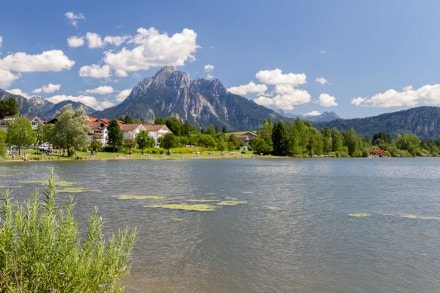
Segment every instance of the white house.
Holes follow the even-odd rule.
[[[139,132],[143,130],[146,130],[143,124],[120,124],[121,131],[123,132],[123,138],[126,139],[135,139]]]
[[[145,127],[145,128],[148,132],[149,136],[153,138],[155,142],[155,144],[157,147],[159,143],[158,142],[159,138],[168,133],[172,133],[170,129],[165,125],[153,124],[148,124],[143,126]]]

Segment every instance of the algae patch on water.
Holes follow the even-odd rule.
[[[81,187],[69,187],[62,189],[58,190],[58,192],[63,193],[82,193],[88,191],[85,188]]]
[[[187,202],[192,202],[203,203],[216,202],[220,201],[217,199],[188,199]]]
[[[58,180],[54,182],[54,185],[57,187],[69,187],[74,185],[75,183],[75,182],[59,180]],[[27,181],[20,181],[20,183],[25,184],[35,184],[46,185],[47,181],[34,180],[31,180]]]
[[[267,209],[273,211],[277,211],[281,209],[281,208],[274,206],[268,206]]]
[[[123,200],[131,200],[129,199],[138,200],[149,200],[147,199],[155,200],[159,200],[164,198],[163,196],[153,195],[120,195],[116,198]]]
[[[205,212],[212,211],[216,210],[217,207],[213,205],[207,204],[176,204],[170,203],[168,204],[162,204],[158,205],[146,206],[144,207],[151,208],[156,208],[171,209],[189,211],[194,211]]]
[[[353,213],[351,214],[347,214],[351,217],[357,217],[359,218],[364,217],[368,217],[372,215],[368,213]]]
[[[225,200],[227,201],[222,201],[217,203],[218,206],[234,206],[243,204],[247,204],[247,201],[230,200]]]
[[[401,217],[408,219],[425,220],[440,220],[440,217],[432,216],[424,216],[408,215],[404,215]]]

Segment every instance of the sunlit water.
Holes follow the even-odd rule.
[[[53,167],[56,175],[67,186],[60,186],[59,190],[74,191],[77,215],[82,223],[96,205],[104,218],[106,234],[127,226],[137,227],[138,235],[133,254],[131,275],[126,282],[126,292],[435,292],[440,290],[440,159],[432,158],[410,159],[273,159],[155,160],[8,163],[0,164],[0,189],[13,188],[15,200],[23,201],[35,187],[48,175],[49,167]],[[217,208],[212,211],[188,211],[162,208],[164,204],[207,204]],[[118,199],[122,195],[149,195],[144,199]],[[60,193],[61,199],[68,197],[68,193]]]

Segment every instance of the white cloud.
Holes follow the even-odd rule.
[[[121,102],[125,100],[131,92],[132,89],[127,89],[120,91],[118,95],[116,96],[116,100],[119,102]]]
[[[318,111],[311,111],[313,112],[306,113],[305,116],[318,116],[322,114]]]
[[[357,106],[368,106],[380,108],[400,107],[405,106],[412,107],[420,105],[431,105],[440,106],[440,84],[435,84],[433,85],[425,85],[417,89],[413,89],[411,86],[405,87],[402,91],[398,91],[393,89],[388,90],[383,93],[379,93],[369,98],[365,97],[360,97],[354,98],[350,103]]]
[[[61,84],[56,84],[48,83],[50,84],[45,85],[40,88],[33,90],[33,93],[43,93],[41,92],[48,93],[52,93],[56,91],[59,91],[61,87]]]
[[[324,93],[319,96],[318,103],[320,106],[327,107],[337,106],[336,99],[335,97],[325,93]]]
[[[4,70],[0,68],[0,87],[4,88],[9,86],[13,82],[21,77],[21,75],[19,74],[15,74],[11,72],[8,70]]]
[[[324,85],[328,83],[328,80],[326,78],[322,77],[317,77],[316,80],[316,82],[322,85]]]
[[[67,41],[69,46],[70,47],[74,48],[83,46],[85,42],[83,37],[71,36],[73,37],[69,37]]]
[[[82,77],[101,78],[107,78],[111,76],[110,70],[110,66],[108,65],[101,66],[94,64],[93,65],[80,67],[79,74]]]
[[[268,87],[266,85],[262,84],[256,84],[252,81],[248,83],[249,84],[238,86],[228,88],[228,91],[234,94],[244,96],[250,93],[255,93],[262,94],[267,91]]]
[[[3,39],[1,35],[0,37],[0,48],[1,48],[3,43]]]
[[[127,40],[130,38],[127,36],[105,36],[103,40],[104,44],[110,44],[114,45],[119,46]]]
[[[80,102],[96,110],[102,110],[109,107],[113,105],[114,104],[106,100],[104,101],[100,101],[96,99],[96,98],[92,96],[82,95],[77,96],[65,95],[56,95],[49,98],[47,99],[50,101],[55,104],[64,101],[69,100],[75,102]]]
[[[30,99],[32,97],[28,95],[28,94],[24,92],[20,89],[16,88],[17,89],[13,89],[7,90],[8,92],[15,95],[19,95],[25,97],[26,99]]]
[[[181,33],[176,33],[170,37],[164,33],[162,34],[154,28],[146,29],[140,27],[137,31],[137,35],[133,38],[132,43],[139,45],[131,49],[124,48],[118,52],[106,52],[104,58],[104,62],[112,68],[117,76],[127,76],[127,72],[146,70],[153,67],[169,65],[180,66],[184,65],[187,60],[195,60],[194,54],[199,47],[196,42],[197,35],[192,29],[183,29]]]
[[[88,42],[88,47],[91,48],[99,48],[104,46],[104,44],[99,34],[95,33],[88,32],[86,35],[86,38]]]
[[[303,74],[295,74],[293,73],[283,74],[280,69],[277,68],[273,70],[264,70],[260,71],[256,74],[256,78],[258,78],[262,83],[272,85],[281,85],[285,84],[294,87],[305,84],[306,82],[306,75],[302,73]]]
[[[210,64],[208,64],[204,66],[205,73],[206,72],[210,72],[214,70],[214,66]]]
[[[98,94],[102,95],[109,94],[113,93],[114,91],[113,87],[109,86],[100,86],[94,89],[89,89],[85,91],[86,93],[93,94]]]
[[[81,13],[76,14],[70,11],[66,13],[65,12],[65,17],[69,20],[71,25],[75,27],[79,26],[78,25],[78,21],[80,20],[84,20],[85,18],[85,16]]]
[[[275,108],[285,110],[293,110],[295,106],[310,103],[311,101],[311,97],[307,90],[297,88],[306,83],[306,74],[302,73],[301,74],[289,73],[284,74],[280,69],[277,68],[273,70],[260,70],[255,76],[262,84],[256,84],[252,81],[247,84],[229,88],[228,90],[232,93],[241,95],[245,95],[253,93],[257,93],[257,98],[252,100],[256,103],[271,108]]]
[[[0,60],[0,85],[3,87],[7,87],[14,81],[21,77],[20,73],[25,72],[58,72],[64,70],[68,70],[76,63],[71,60],[60,50],[51,50],[49,51],[45,51],[40,54],[32,55],[22,52],[11,54]]]

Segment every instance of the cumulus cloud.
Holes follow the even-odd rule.
[[[100,86],[94,89],[89,89],[85,91],[86,93],[93,94],[98,94],[102,95],[109,94],[113,93],[114,91],[113,87],[109,86]]]
[[[106,108],[110,107],[114,104],[111,102],[106,100],[102,101],[97,100],[96,98],[92,96],[82,95],[77,96],[65,95],[56,95],[49,98],[47,99],[50,101],[55,104],[64,101],[69,100],[75,102],[80,102],[96,110],[102,110]]]
[[[24,93],[21,89],[15,88],[17,89],[13,89],[7,90],[7,91],[12,94],[17,95],[23,96],[24,98],[29,99],[32,97],[30,96],[25,92]]]
[[[166,33],[162,34],[154,28],[147,29],[143,28],[139,28],[136,35],[133,40],[134,44],[139,45],[131,49],[124,48],[118,52],[106,52],[104,58],[104,62],[112,68],[117,76],[127,76],[127,72],[146,70],[153,67],[169,65],[180,66],[184,65],[187,60],[195,60],[194,54],[198,47],[196,41],[197,35],[193,30],[185,29],[180,33],[176,33],[170,37]]]
[[[79,26],[78,25],[78,21],[80,20],[84,20],[85,18],[85,16],[81,13],[76,14],[70,11],[66,13],[65,12],[65,16],[68,21],[69,19],[70,24],[75,27]]]
[[[324,85],[328,83],[328,80],[326,78],[322,77],[317,77],[316,80],[316,82],[322,85]]]
[[[101,65],[94,64],[93,65],[87,66],[82,66],[79,71],[79,75],[82,77],[101,78],[107,78],[111,76],[110,67],[109,65],[99,66]]]
[[[414,90],[412,86],[405,87],[401,92],[393,89],[388,90],[382,93],[379,93],[371,97],[360,97],[354,98],[350,103],[357,106],[368,106],[380,108],[401,107],[405,106],[410,107],[421,105],[431,105],[440,106],[440,84],[436,84],[432,85],[426,85]]]
[[[1,35],[0,37],[0,48],[1,48],[3,43],[3,39]]]
[[[103,40],[104,44],[110,44],[114,45],[119,46],[129,39],[129,36],[105,36]]]
[[[132,89],[126,89],[121,91],[120,91],[116,97],[116,100],[119,102],[121,102],[125,100],[131,92]]]
[[[312,111],[310,112],[305,114],[305,116],[318,116],[322,114],[318,111]]]
[[[83,37],[71,36],[73,37],[69,37],[67,41],[69,46],[70,47],[74,48],[83,46],[85,42]]]
[[[253,101],[258,104],[271,108],[286,110],[293,110],[295,106],[310,103],[311,101],[311,96],[307,91],[299,88],[298,87],[306,83],[306,74],[302,73],[298,74],[294,73],[284,73],[279,69],[278,68],[271,70],[260,70],[255,76],[262,84],[256,84],[252,81],[245,85],[236,86],[228,89],[231,93],[242,95],[252,94],[251,93],[257,94],[257,97]]]
[[[238,86],[228,88],[228,91],[234,94],[244,96],[248,94],[253,93],[262,94],[266,92],[268,88],[265,84],[256,84],[252,81],[248,83],[249,84]]]
[[[23,52],[19,52],[11,54],[0,60],[0,85],[4,87],[9,86],[12,82],[21,77],[20,73],[27,72],[58,72],[64,70],[69,70],[75,63],[66,56],[62,50],[51,50],[49,51],[45,51],[40,54],[33,55],[29,55]]]
[[[45,85],[40,88],[33,90],[33,93],[52,93],[56,91],[59,91],[61,87],[61,84],[54,84],[50,83],[46,85]]]
[[[256,74],[256,78],[258,78],[261,82],[265,84],[276,85],[288,85],[294,87],[305,84],[306,82],[306,75],[302,73],[298,74],[293,73],[283,74],[280,69],[277,68],[273,70],[264,70],[260,71]]]
[[[88,42],[88,47],[91,48],[99,48],[104,46],[104,44],[99,34],[95,33],[88,32],[86,35],[86,38]]]
[[[325,93],[324,93],[319,96],[318,103],[320,106],[327,107],[337,106],[336,99],[335,97]]]

